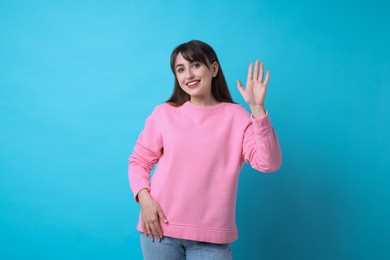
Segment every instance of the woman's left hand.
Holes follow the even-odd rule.
[[[266,114],[264,106],[264,102],[269,79],[270,75],[269,71],[266,72],[266,76],[263,83],[264,65],[257,60],[253,69],[253,65],[252,63],[249,65],[247,78],[246,87],[244,88],[240,80],[237,81],[237,86],[243,98],[250,108],[253,116],[256,118],[264,116]]]

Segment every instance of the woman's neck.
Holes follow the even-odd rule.
[[[206,98],[199,99],[192,97],[191,97],[189,102],[194,105],[203,106],[212,106],[217,104],[221,102],[216,101],[213,96],[212,97],[205,99]]]

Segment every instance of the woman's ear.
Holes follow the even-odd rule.
[[[217,76],[219,70],[219,66],[218,62],[214,61],[211,66],[212,76],[215,77]]]

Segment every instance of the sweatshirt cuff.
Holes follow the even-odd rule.
[[[263,131],[272,127],[272,126],[268,113],[268,111],[266,111],[266,114],[262,117],[258,118],[254,118],[252,114],[251,116],[251,120],[253,124],[255,129],[257,130]]]

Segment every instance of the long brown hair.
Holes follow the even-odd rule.
[[[174,68],[177,55],[181,53],[184,59],[190,62],[194,62],[195,61],[200,62],[207,66],[213,62],[217,62],[219,66],[218,72],[216,76],[212,78],[211,92],[215,100],[219,102],[224,102],[235,103],[231,97],[222,69],[217,56],[215,52],[212,47],[205,43],[201,41],[197,40],[193,40],[186,43],[181,44],[174,49],[171,55],[170,62],[171,68],[174,75],[174,87],[173,92],[171,96],[166,102],[167,102],[174,106],[181,106],[186,102],[190,100],[190,95],[183,91],[178,82]]]

